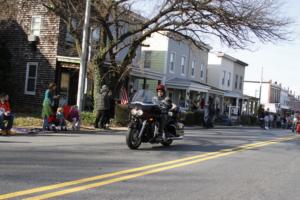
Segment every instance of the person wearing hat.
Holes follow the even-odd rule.
[[[13,125],[14,117],[14,116],[11,112],[11,110],[9,102],[9,98],[8,94],[3,94],[5,93],[1,94],[0,95],[0,135],[12,135],[16,133],[11,130],[11,129]],[[5,121],[7,121],[7,125],[5,127],[4,122]]]
[[[96,113],[96,117],[94,125],[95,128],[106,128],[105,125],[109,116],[110,104],[110,100],[108,95],[109,89],[107,86],[108,85],[103,85],[100,91],[100,93],[96,94],[95,101],[95,107],[97,111]]]
[[[161,114],[158,120],[159,124],[159,136],[160,138],[161,136],[164,141],[166,138],[164,130],[167,123],[168,117],[168,110],[172,107],[172,103],[170,99],[168,97],[166,101],[166,95],[165,86],[161,84],[158,84],[156,88],[157,93],[157,97],[154,97],[154,103],[160,106],[161,112]]]

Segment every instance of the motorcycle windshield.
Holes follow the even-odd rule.
[[[149,104],[153,105],[154,103],[153,104],[153,100],[155,96],[155,95],[152,91],[148,90],[140,90],[136,92],[132,99],[131,104],[140,103],[145,104]]]

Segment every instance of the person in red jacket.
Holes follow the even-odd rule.
[[[6,94],[0,94],[0,134],[5,135],[7,134],[10,135],[14,133],[11,130],[11,129],[13,125],[14,116],[12,115],[10,106],[9,101],[9,96]],[[4,121],[6,121],[8,122],[6,128],[4,125]]]

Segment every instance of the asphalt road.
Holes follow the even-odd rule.
[[[0,199],[76,199],[115,200],[119,199],[138,200],[168,199],[177,200],[181,199],[228,200],[256,200],[265,199],[276,200],[300,198],[300,147],[300,136],[294,135],[288,130],[273,130],[247,129],[236,129],[187,130],[184,141],[178,141],[168,148],[157,145],[143,144],[139,150],[129,150],[125,143],[124,132],[113,132],[82,134],[71,133],[55,134],[41,134],[33,136],[0,137]]]

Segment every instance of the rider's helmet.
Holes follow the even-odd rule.
[[[162,90],[161,91],[165,92],[165,86],[161,84],[159,84],[158,86],[157,84],[156,91]]]

